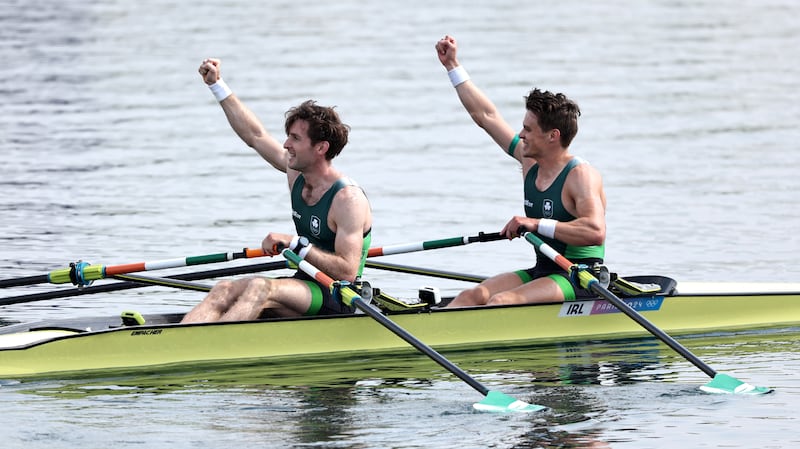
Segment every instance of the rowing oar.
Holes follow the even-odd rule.
[[[84,285],[74,289],[19,295],[0,299],[0,306],[26,302],[45,300],[130,289],[153,284],[153,282],[122,282],[104,285],[88,287]],[[499,233],[487,233],[480,232],[477,236],[448,238],[417,243],[402,244],[373,248],[369,249],[370,257],[462,245],[477,242],[485,242],[504,239]],[[118,267],[133,267],[144,268],[144,271],[166,268],[220,262],[243,258],[253,258],[267,256],[262,249],[245,248],[241,253],[223,253],[157,262],[119,265]],[[225,269],[213,270],[169,276],[161,279],[196,280],[250,273],[289,267],[286,261],[263,263]],[[399,272],[472,282],[480,282],[487,277],[425,268],[413,267],[382,262],[366,261],[367,267]],[[76,274],[93,266],[84,264],[83,268],[73,267],[56,271],[49,274],[12,279],[0,280],[0,288],[51,282],[50,277],[65,279],[63,272],[68,271],[64,283],[71,282],[68,272],[74,269]],[[114,267],[105,267],[105,278],[115,271]],[[128,274],[133,272],[123,273],[116,268],[118,274]],[[83,274],[84,280],[92,276]],[[52,274],[60,272],[61,276]],[[92,267],[102,267],[100,264]]]
[[[7,279],[0,279],[0,288],[24,286],[44,283],[59,284],[70,283],[81,286],[87,286],[93,281],[117,275],[138,272],[222,262],[238,259],[262,257],[269,255],[262,249],[245,248],[238,252],[218,253],[180,258],[106,266],[98,264],[93,265],[85,262],[70,263],[70,267],[55,270],[46,274]],[[372,257],[464,245],[471,243],[500,240],[506,238],[498,233],[485,233],[481,232],[475,236],[466,236],[372,248],[369,249],[368,257]]]
[[[520,234],[543,254],[552,260],[563,269],[572,275],[577,271],[578,279],[582,288],[591,290],[606,299],[617,308],[667,345],[710,377],[711,381],[699,388],[710,393],[751,394],[763,394],[771,392],[771,388],[754,386],[730,376],[715,371],[673,338],[658,328],[634,309],[611,292],[605,287],[586,269],[572,263],[549,245],[545,243],[533,233],[524,231]]]
[[[0,280],[0,288],[22,286],[44,283],[59,284],[70,283],[83,286],[89,285],[92,281],[123,274],[138,272],[222,262],[246,258],[262,257],[266,255],[260,248],[256,250],[246,248],[239,252],[219,253],[171,259],[106,266],[98,264],[94,265],[83,262],[70,263],[70,267],[58,269],[45,274],[18,278]]]
[[[389,255],[443,248],[466,245],[471,243],[480,242],[486,242],[507,239],[499,233],[487,233],[480,232],[477,236],[472,236],[454,237],[450,238],[411,243],[390,245],[381,247],[374,247],[369,249],[368,253],[368,257],[372,257]]]
[[[338,283],[306,261],[302,259],[289,249],[284,249],[282,253],[285,258],[293,263],[310,276],[332,289],[339,285],[343,303],[356,307],[374,319],[418,350],[464,381],[473,388],[485,396],[484,400],[472,405],[476,410],[503,412],[507,411],[520,412],[533,412],[542,410],[546,407],[521,401],[498,391],[491,391],[436,351],[419,340],[374,308],[363,301],[359,294],[352,289],[347,283]]]
[[[209,292],[212,287],[208,285],[204,284],[163,277],[155,277],[130,274],[113,275],[113,278],[126,281],[130,281],[142,284],[168,287],[198,291]]]
[[[141,279],[137,281],[116,282],[103,285],[97,285],[43,292],[0,298],[0,306],[13,304],[78,296],[131,289],[154,284]],[[161,278],[152,278],[152,279],[175,280],[182,280],[187,281],[223,277],[289,268],[288,260],[281,260],[272,262],[254,264],[195,272],[177,274]],[[190,288],[194,290],[200,290],[197,288]]]
[[[481,275],[469,274],[435,269],[409,266],[369,260],[365,264],[366,267],[390,271],[435,277],[440,278],[479,283],[488,277]]]

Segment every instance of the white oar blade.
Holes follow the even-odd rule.
[[[489,391],[485,398],[480,402],[473,404],[473,407],[477,410],[491,412],[520,412],[527,413],[540,411],[547,408],[541,405],[531,404],[517,399],[498,391]]]
[[[773,389],[766,387],[760,387],[749,384],[725,374],[717,373],[711,381],[704,385],[699,387],[703,392],[718,394],[741,394],[756,395],[770,393]]]

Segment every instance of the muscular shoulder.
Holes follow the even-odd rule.
[[[356,184],[349,184],[342,187],[334,196],[334,208],[337,203],[344,203],[341,205],[350,205],[363,204],[368,205],[368,200],[364,191],[361,187]]]
[[[586,160],[576,156],[574,159],[575,164],[568,174],[566,183],[580,184],[584,182],[592,182],[601,180],[601,176],[598,170]]]
[[[359,227],[364,231],[368,230],[372,225],[371,208],[368,199],[363,189],[355,183],[351,183],[341,188],[334,196],[329,216],[333,221],[331,228],[336,229],[343,225],[348,226]]]
[[[574,198],[597,195],[604,198],[602,182],[602,177],[599,171],[587,161],[579,158],[577,164],[570,171],[566,178],[564,188],[569,195]]]

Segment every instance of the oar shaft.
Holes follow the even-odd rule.
[[[471,282],[479,283],[486,279],[487,276],[454,272],[428,268],[416,267],[369,260],[365,262],[365,267],[418,275]]]
[[[717,372],[697,357],[684,346],[677,341],[672,337],[661,330],[631,307],[595,280],[591,285],[592,290],[609,301],[617,308],[663,342],[698,368],[710,377],[715,378]]]
[[[125,281],[112,283],[104,285],[97,285],[86,287],[29,294],[10,297],[0,298],[0,306],[21,303],[101,293],[124,290],[150,285],[146,283]],[[288,260],[270,262],[196,272],[179,274],[166,277],[163,279],[195,280],[206,279],[245,274],[288,268]]]
[[[263,250],[252,250],[246,248],[239,252],[220,253],[152,261],[113,265],[106,265],[82,263],[75,263],[68,267],[54,270],[45,275],[40,275],[0,280],[0,288],[32,285],[42,283],[60,284],[71,283],[78,285],[87,285],[92,281],[122,274],[215,263],[244,258],[262,257],[267,255]]]
[[[458,377],[484,396],[489,393],[489,389],[463,371],[432,348],[426,345],[371,306],[363,301],[361,297],[351,288],[346,287],[341,289],[343,301],[347,304],[351,304],[377,321],[396,335]],[[302,259],[289,249],[285,249],[283,253],[284,257],[294,263],[307,274],[330,288],[334,287],[335,281],[330,277],[306,261]]]
[[[418,242],[392,245],[370,248],[368,252],[368,257],[373,257],[398,254],[404,253],[466,245],[471,243],[492,241],[506,239],[499,233],[491,233],[487,234],[482,232],[475,236],[465,236]]]
[[[210,291],[212,287],[207,285],[198,283],[162,277],[155,277],[130,274],[122,274],[113,276],[116,279],[144,284],[191,290],[206,292]]]
[[[107,266],[97,265],[91,265],[85,268],[90,275],[85,280],[95,280],[122,274],[182,267],[223,262],[246,257],[246,251],[236,253],[219,253],[151,261]],[[51,282],[55,282],[51,278]]]
[[[234,260],[237,253],[218,253],[199,256],[193,256],[182,258],[177,258],[144,262],[106,266],[104,270],[105,277],[108,277],[120,274],[124,274],[144,271],[148,271],[189,266],[222,262]]]
[[[49,279],[48,275],[36,275],[30,276],[17,278],[5,279],[0,280],[0,288],[33,285],[41,283],[48,283]]]
[[[230,261],[235,259],[263,257],[269,255],[262,248],[255,249],[246,248],[238,252],[218,253],[161,260],[113,265],[106,265],[82,263],[75,263],[68,267],[54,270],[45,275],[39,275],[8,279],[0,279],[0,288],[33,285],[43,283],[59,284],[72,283],[76,285],[86,286],[93,281],[124,274]],[[373,248],[368,250],[368,257],[387,255],[464,245],[476,242],[485,242],[505,239],[500,233],[485,233],[481,232],[474,236],[455,237],[443,239]]]
[[[617,308],[686,359],[712,378],[716,375],[716,371],[702,361],[676,340],[661,330],[626,303],[600,284],[598,280],[587,270],[579,270],[578,275],[582,287],[593,291],[607,300]],[[574,264],[542,240],[532,232],[522,233],[525,239],[536,247],[543,254],[552,260],[568,273],[574,268]]]

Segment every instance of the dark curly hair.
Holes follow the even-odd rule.
[[[350,127],[342,122],[334,107],[325,107],[317,105],[315,101],[311,100],[307,100],[298,106],[288,110],[286,114],[285,130],[288,136],[290,127],[298,120],[304,120],[309,124],[308,133],[309,137],[314,144],[325,141],[329,142],[329,148],[326,154],[326,159],[331,160],[339,154],[347,143]]]
[[[542,91],[535,87],[526,98],[526,109],[535,114],[538,120],[538,125],[545,131],[556,129],[560,130],[560,143],[564,148],[568,147],[578,132],[578,118],[581,114],[578,104],[561,93],[552,93],[548,91]]]

